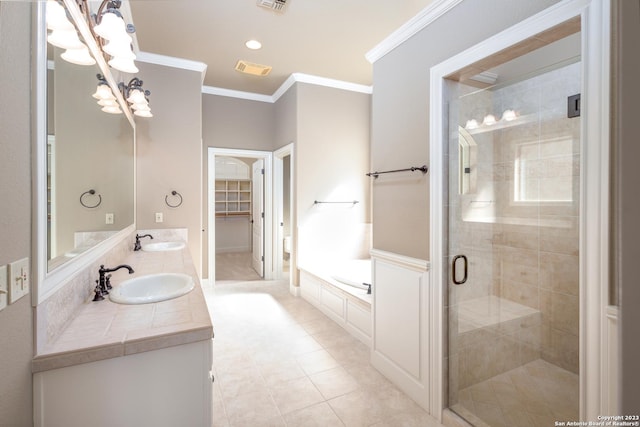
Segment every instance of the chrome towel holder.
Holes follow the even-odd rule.
[[[92,205],[88,205],[84,202],[83,198],[87,195],[95,195],[96,193],[95,189],[91,189],[82,193],[79,199],[82,206],[91,209],[98,207],[101,203],[102,199],[100,194],[97,194],[98,200],[97,204]]]

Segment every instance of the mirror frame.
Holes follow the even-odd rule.
[[[116,97],[133,130],[133,223],[88,250],[51,271],[48,271],[47,236],[47,190],[46,185],[47,163],[47,49],[46,2],[34,2],[32,24],[34,28],[32,79],[33,83],[32,108],[33,116],[32,133],[34,134],[32,146],[32,202],[34,207],[32,211],[32,306],[38,306],[66,284],[71,277],[95,262],[131,234],[136,229],[136,125],[132,115],[104,58],[75,0],[62,0],[79,32]]]

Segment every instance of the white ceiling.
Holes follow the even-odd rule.
[[[372,65],[365,59],[365,54],[430,4],[434,0],[287,0],[285,13],[277,13],[258,6],[256,0],[129,0],[140,51],[201,62],[207,65],[204,85],[226,89],[268,95],[272,95],[292,73],[301,73],[365,85],[372,85]],[[247,75],[234,70],[238,60],[272,66],[274,70],[266,77]],[[254,52],[244,46],[248,39],[256,39],[262,42],[263,48]]]

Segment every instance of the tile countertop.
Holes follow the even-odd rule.
[[[134,277],[164,272],[171,273],[183,273],[191,275],[196,283],[194,289],[186,295],[170,300],[154,303],[136,305],[114,304],[107,296],[104,301],[95,302],[88,300],[58,338],[32,360],[32,372],[38,372],[117,357],[210,339],[213,337],[213,328],[199,280],[188,249],[175,251],[153,252],[132,252],[121,264],[128,264],[136,271],[130,276],[125,269],[112,273],[111,282],[114,288],[123,281]],[[110,265],[106,268],[116,267]]]

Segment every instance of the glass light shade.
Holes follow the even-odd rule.
[[[465,129],[471,130],[473,129],[477,129],[479,125],[478,126],[478,122],[475,119],[467,120],[467,121],[465,125]]]
[[[149,111],[140,110],[136,110],[134,113],[134,115],[141,117],[153,117],[153,116],[149,109]]]
[[[135,59],[135,55],[132,51],[131,44],[133,39],[127,34],[124,35],[127,37],[119,37],[111,40],[103,47],[103,51],[113,57],[121,57],[125,59]]]
[[[124,72],[133,74],[139,72],[138,68],[134,65],[133,59],[126,59],[118,57],[113,57],[108,63],[111,67],[117,70]]]
[[[109,86],[105,83],[99,83],[96,91],[92,96],[97,99],[102,100],[114,100],[116,99],[111,90]]]
[[[65,49],[81,49],[84,45],[80,40],[74,27],[70,29],[57,29],[53,31],[48,35],[47,39],[49,43],[57,47]]]
[[[517,115],[515,111],[510,109],[506,110],[505,110],[502,116],[502,120],[509,121],[515,120],[517,117]]]
[[[121,114],[122,112],[119,107],[119,106],[115,105],[117,106],[104,106],[101,110],[104,112],[111,114]]]
[[[485,116],[483,120],[483,125],[487,125],[488,126],[493,125],[496,123],[496,119],[494,115],[490,114],[489,114]]]
[[[114,99],[102,99],[98,101],[97,104],[104,107],[114,106],[119,108],[118,102]]]
[[[50,30],[62,29],[65,30],[70,30],[74,29],[73,25],[68,19],[64,7],[55,0],[48,0],[46,7],[46,14],[47,28]]]
[[[107,12],[102,15],[100,24],[96,25],[94,28],[94,32],[99,36],[106,40],[110,40],[122,34],[126,34],[126,27],[123,19],[112,12]]]
[[[148,103],[144,102],[146,103],[139,103],[133,104],[132,103],[131,108],[137,111],[150,111],[150,107],[149,107]]]
[[[94,65],[96,62],[93,57],[89,53],[88,49],[84,44],[83,47],[79,49],[68,49],[63,53],[61,54],[61,58],[71,63],[79,65],[88,65],[86,66]]]
[[[146,103],[146,99],[144,93],[139,89],[133,89],[127,99],[128,102],[134,104]]]

